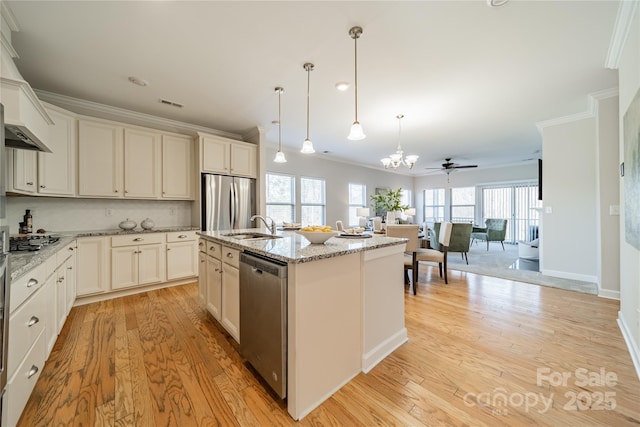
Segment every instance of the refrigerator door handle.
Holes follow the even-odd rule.
[[[236,193],[235,182],[231,182],[230,185],[230,207],[229,205],[230,213],[230,217],[231,229],[237,229],[237,220],[236,216],[237,208],[237,197]]]

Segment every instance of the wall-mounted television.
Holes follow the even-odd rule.
[[[543,180],[542,179],[542,159],[538,159],[538,200],[543,200],[542,197]]]

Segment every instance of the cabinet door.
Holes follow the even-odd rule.
[[[206,278],[207,282],[206,297],[206,307],[213,317],[219,321],[221,320],[221,306],[222,284],[222,270],[221,261],[210,256],[207,256],[207,269]]]
[[[162,197],[169,199],[194,199],[194,143],[191,138],[162,135]]]
[[[257,174],[256,159],[257,148],[255,145],[247,143],[231,143],[231,174],[235,176],[246,176],[255,178]]]
[[[161,193],[161,134],[143,130],[124,128],[124,196],[132,198],[159,198]]]
[[[123,131],[122,127],[106,123],[78,120],[78,192],[79,196],[113,197],[123,197],[123,173],[122,169],[123,157]]]
[[[13,150],[14,155],[13,176],[13,185],[14,189],[22,192],[35,193],[37,189],[36,186],[37,172],[37,152],[29,150],[17,149]]]
[[[202,158],[201,169],[205,172],[221,173],[230,174],[230,148],[231,142],[225,139],[207,136],[201,136],[202,147]]]
[[[138,285],[164,282],[166,277],[166,249],[165,245],[153,244],[155,245],[146,245],[137,247],[138,263]]]
[[[48,144],[53,153],[38,152],[38,193],[54,195],[74,195],[76,186],[76,132],[75,119],[72,115],[66,114],[52,108],[47,108],[47,112],[54,121],[54,125],[49,127],[49,136]]]
[[[67,316],[66,307],[66,297],[67,293],[66,290],[67,276],[65,263],[56,269],[56,287],[56,332],[59,334],[63,326]]]
[[[239,327],[239,269],[226,264],[224,264],[222,278],[222,314],[221,323],[229,333],[236,341],[240,342]]]
[[[205,304],[207,300],[207,257],[206,253],[199,252],[198,256],[199,260],[199,271],[198,284],[198,293],[199,299],[201,303]]]
[[[76,295],[81,296],[106,292],[109,290],[109,274],[110,270],[109,249],[109,237],[86,237],[77,240],[76,261]]]
[[[75,249],[76,251],[75,244],[71,246],[72,251],[72,255],[67,261],[65,265],[67,278],[66,281],[66,302],[65,306],[66,310],[66,314],[68,315],[72,308],[75,301],[76,291],[76,258]]]
[[[197,275],[198,262],[196,241],[184,241],[186,242],[167,243],[167,280],[173,280],[188,277],[192,277]]]
[[[138,284],[138,247],[132,246],[134,247],[119,247],[111,249],[111,289],[118,289],[135,286]]]
[[[41,289],[46,306],[46,315],[44,321],[47,346],[47,354],[49,354],[53,348],[58,336],[57,319],[57,305],[50,302],[56,301],[57,275],[53,272],[49,277]]]

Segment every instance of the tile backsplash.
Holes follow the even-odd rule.
[[[30,209],[33,217],[33,231],[43,228],[47,232],[102,230],[117,229],[120,222],[128,218],[138,223],[138,229],[142,220],[149,218],[154,221],[156,227],[191,226],[191,201],[137,200],[90,199],[39,197],[24,197],[8,196],[7,201],[7,218],[10,228],[10,233],[18,233],[26,209]]]

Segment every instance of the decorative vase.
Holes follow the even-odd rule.
[[[134,229],[137,225],[137,223],[127,218],[126,220],[119,223],[119,227],[123,230],[130,230]]]
[[[149,218],[147,218],[141,222],[141,227],[146,230],[151,230],[155,225],[154,221]]]
[[[395,224],[396,220],[396,212],[394,211],[388,211],[386,215],[386,225]]]

